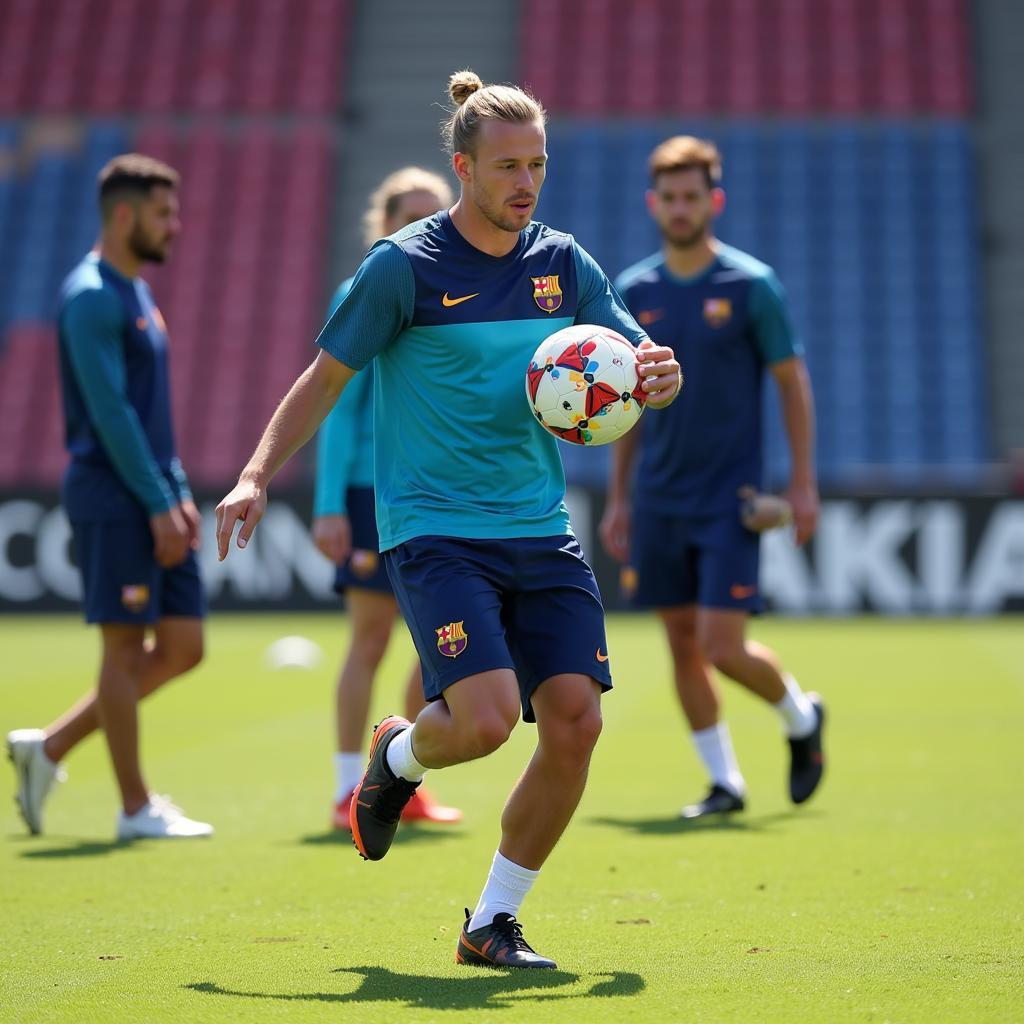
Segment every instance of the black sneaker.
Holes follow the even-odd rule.
[[[499,967],[556,969],[555,962],[536,953],[524,939],[521,925],[514,916],[507,913],[499,913],[494,916],[492,922],[472,931],[467,930],[472,914],[465,909],[466,920],[462,928],[455,957],[457,963],[480,966]]]
[[[680,817],[684,819],[695,819],[717,814],[730,813],[744,810],[745,806],[743,798],[737,795],[730,790],[718,784],[713,784],[707,796],[698,803],[686,806],[680,811]]]
[[[819,694],[808,692],[807,696],[815,710],[817,721],[815,728],[808,736],[799,739],[789,738],[789,743],[791,754],[790,778],[789,783],[791,801],[796,804],[801,804],[810,798],[818,786],[823,775],[825,764],[822,742],[823,727],[825,720],[825,709]]]
[[[403,809],[419,785],[395,776],[387,765],[386,750],[392,740],[412,723],[400,716],[388,716],[375,728],[371,742],[367,769],[352,796],[349,820],[354,844],[362,859],[376,861],[384,857],[392,844]]]

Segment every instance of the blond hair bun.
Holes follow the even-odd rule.
[[[452,74],[449,81],[448,92],[453,102],[458,106],[462,106],[471,95],[484,87],[482,81],[476,73],[467,69]]]

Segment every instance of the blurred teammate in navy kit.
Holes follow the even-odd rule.
[[[760,611],[758,526],[741,518],[741,497],[759,489],[762,482],[762,384],[767,371],[778,388],[791,456],[791,478],[784,495],[792,512],[798,544],[813,535],[819,511],[813,456],[814,416],[810,383],[778,279],[770,267],[714,238],[713,220],[724,209],[720,156],[713,143],[680,135],[659,144],[649,159],[648,209],[663,236],[662,250],[623,272],[615,284],[630,311],[656,341],[672,347],[687,373],[688,386],[678,402],[658,417],[648,417],[615,445],[606,512],[599,531],[609,554],[628,565],[637,605],[658,609],[672,653],[677,694],[712,785],[706,798],[682,810],[685,818],[743,810],[746,790],[725,721],[720,721],[720,699],[711,669],[716,668],[776,708],[791,746],[789,796],[796,804],[807,800],[819,784],[824,764],[822,745],[823,706],[817,694],[805,694],[770,649],[746,637],[748,615]]]
[[[144,262],[164,263],[180,228],[175,170],[139,153],[115,157],[99,174],[99,192],[102,226],[98,248],[85,256],[62,284],[59,316],[60,369],[70,464],[63,482],[63,501],[73,530],[75,549],[82,577],[85,619],[100,626],[102,659],[97,688],[46,729],[20,729],[7,735],[8,748],[18,776],[17,802],[31,832],[43,831],[43,806],[54,782],[63,777],[60,762],[74,746],[99,727],[105,734],[123,805],[117,819],[118,839],[198,837],[212,834],[212,826],[188,819],[168,798],[149,793],[140,765],[137,703],[162,685],[194,667],[202,659],[205,600],[196,557],[200,541],[200,518],[175,449],[170,402],[166,326],[147,284],[138,276]]]

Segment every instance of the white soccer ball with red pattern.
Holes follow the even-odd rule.
[[[593,325],[573,325],[551,335],[540,344],[526,371],[526,392],[537,421],[554,436],[571,443],[591,446],[609,443],[624,435],[639,419],[647,401],[637,369],[636,351],[629,341],[612,329]]]

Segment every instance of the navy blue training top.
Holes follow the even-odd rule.
[[[791,325],[782,288],[772,268],[739,250],[720,244],[715,261],[703,272],[691,278],[678,278],[668,270],[661,252],[632,266],[620,275],[615,284],[631,313],[656,342],[671,346],[683,370],[686,383],[678,399],[656,416],[644,416],[634,495],[636,505],[668,513],[689,516],[735,509],[740,486],[762,486],[762,396],[764,371],[769,365],[803,354]]]
[[[64,482],[64,500],[71,520],[114,519],[137,513],[139,505],[150,515],[165,511],[191,495],[175,449],[171,417],[166,327],[147,284],[140,278],[127,278],[92,252],[75,267],[62,284],[58,322],[60,369],[66,429],[66,446],[72,458]]]

